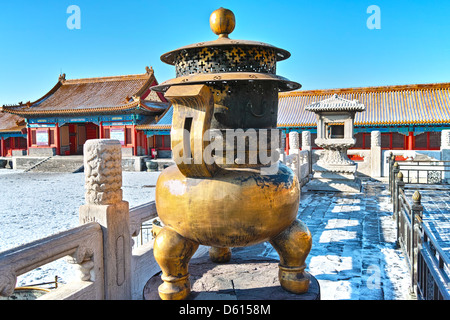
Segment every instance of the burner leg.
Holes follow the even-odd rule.
[[[306,266],[305,261],[310,251],[312,244],[311,234],[305,224],[299,220],[295,220],[289,227],[274,238],[270,240],[270,242],[280,256],[279,273],[279,280],[282,287],[286,290],[298,294],[305,293],[309,290],[310,275],[305,270]]]
[[[188,269],[189,261],[197,249],[199,244],[183,237],[169,227],[163,227],[158,233],[154,242],[154,255],[157,262],[161,268],[162,274],[161,278],[164,282],[159,286],[158,291],[162,300],[181,300],[187,298],[191,290]]]
[[[231,252],[230,248],[224,247],[226,248],[212,247],[211,247],[209,251],[210,260],[216,263],[225,263],[230,261],[231,257]]]

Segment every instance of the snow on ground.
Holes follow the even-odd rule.
[[[321,295],[321,300],[403,300],[410,299],[408,292],[410,280],[408,268],[401,250],[396,247],[396,228],[395,221],[392,217],[392,205],[389,194],[384,185],[377,182],[366,182],[362,193],[356,194],[345,194],[325,192],[302,192],[298,218],[306,224],[311,233],[313,243],[311,251],[306,260],[306,270],[316,277],[320,285]],[[277,259],[278,255],[270,245],[266,243],[266,248],[263,255]]]
[[[0,169],[0,252],[36,240],[70,229],[79,225],[78,216],[78,208],[84,204],[84,173],[25,173],[21,170]],[[157,172],[124,172],[122,181],[123,199],[129,202],[130,208],[154,200],[154,187],[158,176]],[[53,281],[56,275],[61,278],[61,282],[66,283],[78,276],[75,266],[67,263],[64,258],[18,277],[17,286]]]
[[[395,223],[392,217],[392,208],[387,191],[383,190],[378,193],[375,185],[375,190],[370,193],[351,198],[326,196],[309,193],[302,194],[302,199],[300,204],[301,220],[307,224],[313,235],[313,248],[307,260],[308,269],[319,281],[321,288],[321,298],[334,300],[359,299],[384,299],[389,300],[408,299],[409,274],[403,254],[395,245]],[[0,252],[78,226],[78,209],[84,202],[84,173],[25,173],[19,170],[0,169]],[[154,193],[158,172],[123,172],[123,199],[129,202],[130,208],[154,200]],[[61,282],[66,283],[79,276],[75,266],[70,264],[63,258],[18,277],[17,286],[21,286],[53,281],[57,274]],[[274,249],[269,244],[264,255],[279,258]]]

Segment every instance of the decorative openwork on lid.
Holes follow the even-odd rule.
[[[235,29],[235,15],[228,9],[220,8],[212,13],[210,19],[210,29],[220,37],[216,40],[188,45],[161,55],[161,60],[166,63],[175,66],[176,74],[176,79],[172,79],[152,88],[156,91],[166,91],[171,85],[184,84],[196,84],[208,81],[252,81],[256,79],[277,82],[278,91],[288,91],[301,88],[300,84],[276,75],[276,62],[290,58],[290,52],[262,42],[242,40],[231,40],[228,35]]]

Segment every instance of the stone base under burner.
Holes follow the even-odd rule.
[[[266,249],[263,243],[254,246],[239,248],[233,248],[232,253],[231,262],[220,264],[212,262],[207,255],[192,259],[189,265],[189,269],[192,287],[191,293],[186,300],[320,300],[320,286],[318,280],[311,274],[310,283],[308,292],[301,294],[294,294],[283,289],[280,285],[278,277],[278,267],[279,261],[271,258],[262,257],[261,253]],[[149,279],[143,291],[143,300],[160,300],[158,293],[158,287],[162,282],[160,272]]]

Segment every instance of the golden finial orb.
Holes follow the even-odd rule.
[[[228,38],[228,34],[229,34],[234,30],[235,26],[235,18],[234,14],[231,10],[221,7],[213,12],[210,17],[210,26],[212,31],[220,37]]]

